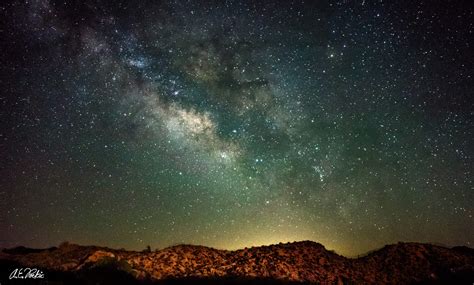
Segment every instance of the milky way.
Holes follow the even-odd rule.
[[[160,248],[182,242],[228,249],[298,240],[315,240],[342,254],[355,255],[396,241],[417,241],[472,246],[474,198],[472,178],[473,132],[473,11],[459,1],[306,1],[210,1],[83,1],[34,1],[2,4],[0,171],[0,247],[20,245],[43,247],[66,241],[132,249]]]

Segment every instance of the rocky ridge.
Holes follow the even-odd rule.
[[[346,258],[324,248],[321,244],[309,241],[298,242],[249,248],[233,251],[219,250],[203,246],[179,245],[155,251],[143,252],[120,250],[94,246],[83,246],[65,243],[57,248],[38,250],[19,248],[3,250],[0,254],[0,260],[15,262],[24,266],[35,267],[57,272],[80,272],[112,264],[116,270],[125,272],[137,280],[149,282],[195,278],[219,279],[232,278],[253,279],[253,278],[321,284],[398,284],[433,283],[459,278],[468,282],[474,281],[474,250],[466,247],[448,248],[429,244],[413,243],[400,243],[386,246],[363,257],[355,259]]]

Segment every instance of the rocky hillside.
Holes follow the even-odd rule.
[[[300,242],[250,248],[234,251],[218,250],[201,246],[179,245],[152,252],[141,252],[118,250],[93,246],[81,246],[67,243],[55,248],[40,250],[23,248],[5,249],[0,254],[0,264],[2,268],[0,283],[4,284],[10,271],[19,266],[37,267],[44,270],[46,279],[65,284],[81,284],[85,282],[91,284],[106,284],[120,276],[120,283],[170,283],[174,284],[203,282],[207,284],[234,283],[271,284],[297,282],[324,284],[413,284],[420,283],[433,284],[456,283],[474,284],[474,250],[466,247],[447,248],[428,244],[410,243],[400,243],[388,246],[357,259],[349,259],[327,250],[320,244],[308,241]]]

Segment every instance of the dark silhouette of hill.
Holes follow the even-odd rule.
[[[57,247],[39,250],[22,247],[3,250],[0,254],[0,284],[9,284],[8,276],[15,268],[26,267],[34,267],[45,271],[45,280],[15,279],[22,284],[60,284],[300,284],[304,283],[323,284],[474,284],[474,250],[467,247],[459,247],[449,248],[436,245],[416,243],[400,243],[386,246],[357,259],[350,259],[327,250],[320,244],[308,241],[249,248],[233,251],[219,250],[203,246],[179,245],[156,251],[143,252],[120,250],[94,246],[82,246],[65,243]]]

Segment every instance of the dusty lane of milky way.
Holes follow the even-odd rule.
[[[189,243],[229,249],[297,240],[314,240],[342,254],[355,255],[396,241],[415,241],[472,246],[474,197],[472,180],[473,126],[472,114],[473,12],[460,2],[440,1],[265,1],[255,5],[248,1],[89,1],[37,1],[2,3],[0,171],[0,246],[50,246],[66,241],[132,249],[159,248],[178,243]]]

